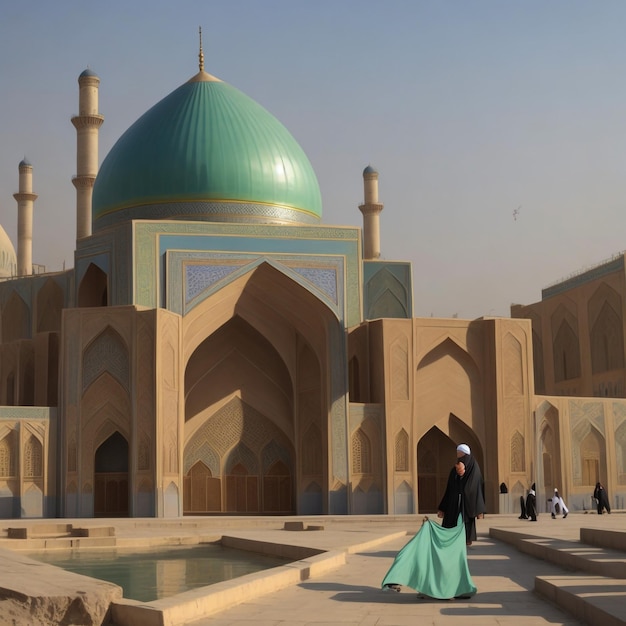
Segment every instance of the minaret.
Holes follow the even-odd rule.
[[[384,206],[383,204],[378,202],[378,172],[369,165],[363,170],[364,188],[364,203],[358,207],[363,215],[363,260],[379,259],[380,255],[380,223],[379,216]]]
[[[92,192],[98,169],[98,131],[104,120],[103,116],[98,113],[98,88],[100,80],[95,73],[88,69],[81,73],[78,79],[79,87],[79,115],[70,118],[77,131],[77,174],[72,181],[77,191],[76,210],[76,236],[78,240],[91,235],[92,225]]]
[[[32,192],[32,165],[25,159],[19,163],[19,192],[13,195],[18,205],[18,236],[17,259],[17,272],[18,276],[24,276],[32,274],[32,244],[33,216],[34,202],[38,196]]]

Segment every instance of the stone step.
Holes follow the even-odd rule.
[[[621,551],[626,553],[626,532],[610,530],[590,528],[580,528],[580,538],[581,542],[592,545]]]
[[[626,555],[623,551],[588,545],[580,542],[566,541],[552,538],[535,536],[514,531],[493,528],[489,531],[491,537],[513,545],[521,552],[548,561],[566,569],[584,572],[594,575],[622,579],[626,579]]]
[[[581,541],[575,542],[546,537],[540,537],[519,532],[495,528],[491,528],[489,533],[491,537],[514,546],[521,552],[552,563],[566,570],[573,570],[577,573],[548,576],[539,576],[535,578],[534,588],[537,593],[556,604],[576,618],[592,626],[626,626],[626,555],[625,551],[602,547],[602,545],[621,546],[622,537],[601,537],[602,533],[615,534],[615,531],[596,530],[592,535],[596,545],[590,545]],[[582,528],[580,532],[581,537],[587,536]]]
[[[535,591],[560,607],[580,620],[591,626],[624,626],[626,622],[626,582],[601,576],[595,577],[576,575],[564,575],[562,576],[539,576],[535,578]]]

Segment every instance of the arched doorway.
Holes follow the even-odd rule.
[[[331,347],[341,331],[332,307],[286,274],[292,270],[281,271],[267,263],[262,263],[245,274],[233,279],[226,289],[210,294],[191,308],[184,316],[183,339],[187,354],[184,379],[185,421],[183,468],[186,474],[197,461],[202,461],[221,482],[221,512],[243,514],[252,512],[295,513],[299,502],[297,496],[305,486],[315,483],[322,488],[321,505],[310,511],[311,504],[320,502],[318,495],[307,501],[307,513],[322,513],[328,510],[331,499],[328,494],[329,442],[340,434],[328,431],[329,403],[336,381],[331,372],[346,370],[345,351],[331,354]],[[271,484],[280,484],[280,493],[268,493],[265,486]],[[342,490],[341,499],[332,500],[335,508],[348,499]],[[317,435],[311,441],[305,436],[311,433]]]
[[[108,302],[108,278],[106,273],[92,262],[88,268],[80,283],[78,291],[78,305],[80,308],[91,307],[100,307],[107,306]]]
[[[418,480],[418,513],[435,513],[445,490],[449,473],[456,457],[456,444],[439,429],[433,426],[418,443],[417,454]]]
[[[129,513],[128,466],[128,457],[129,449],[128,442],[117,430],[96,449],[95,459],[94,482],[95,486],[94,495],[94,517],[127,517]]]
[[[201,461],[197,461],[191,468],[184,478],[184,490],[183,494],[184,514],[196,514],[208,512],[217,512],[221,511],[221,479],[213,477],[211,470]]]

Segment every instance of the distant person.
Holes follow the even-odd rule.
[[[523,495],[520,495],[520,500],[519,498],[520,503],[521,513],[518,519],[524,519],[524,520],[528,519],[526,505]]]
[[[527,495],[526,504],[525,508],[527,517],[530,521],[537,521],[537,515],[538,517],[536,502],[536,497],[535,484],[534,482]]]
[[[608,495],[605,489],[600,482],[597,482],[594,491],[593,497],[595,498],[597,505],[597,509],[598,515],[602,515],[605,508],[608,514],[612,513],[611,512]]]
[[[458,524],[460,514],[465,525],[466,537],[466,545],[470,546],[477,537],[476,530],[476,519],[483,519],[485,508],[483,489],[483,480],[480,468],[471,454],[470,448],[466,443],[458,444],[456,455],[457,461],[451,470],[448,479],[446,490],[438,508],[438,517],[443,518],[442,526],[446,528],[453,528]]]
[[[564,520],[567,516],[569,511],[562,498],[559,493],[557,488],[555,488],[551,506],[551,516],[554,520],[562,511]]]

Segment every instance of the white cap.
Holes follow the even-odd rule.
[[[470,448],[467,444],[463,443],[457,446],[457,451],[462,452],[467,455],[471,454],[471,452]]]

